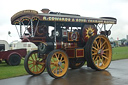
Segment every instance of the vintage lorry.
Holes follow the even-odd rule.
[[[4,40],[0,40],[0,62],[5,61],[8,65],[15,66],[19,65],[21,61],[21,58],[26,56],[27,52],[26,49],[13,49],[15,50],[10,49],[8,42]]]
[[[112,52],[111,45],[109,41],[108,37],[111,33],[110,29],[111,29],[113,25],[117,22],[116,18],[110,17],[101,17],[99,18],[85,17],[75,14],[69,14],[57,12],[52,12],[48,9],[41,9],[42,13],[38,13],[37,11],[33,10],[25,10],[18,12],[11,17],[11,24],[16,26],[16,30],[20,30],[18,32],[20,39],[24,42],[31,42],[35,43],[36,46],[38,46],[38,50],[35,50],[27,54],[26,58],[25,56],[24,66],[27,72],[32,75],[39,75],[44,72],[45,68],[46,68],[50,76],[57,78],[63,77],[66,73],[69,67],[73,69],[76,69],[82,67],[85,63],[86,60],[87,62],[87,66],[93,68],[91,69],[100,70],[105,70],[109,65],[111,61]],[[106,25],[110,25],[109,29]]]

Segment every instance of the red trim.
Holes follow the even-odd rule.
[[[76,49],[76,57],[84,57],[84,49]]]
[[[75,49],[66,49],[66,52],[69,58],[75,58]]]

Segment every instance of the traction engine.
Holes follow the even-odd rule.
[[[111,61],[111,57],[112,53],[111,45],[108,39],[108,37],[111,33],[110,29],[112,28],[113,24],[116,24],[116,19],[111,17],[92,18],[88,17],[83,17],[79,15],[75,14],[69,14],[57,12],[52,12],[51,13],[49,9],[42,9],[42,13],[38,13],[37,11],[33,10],[24,10],[19,12],[15,14],[11,17],[11,21],[12,25],[15,25],[20,38],[23,42],[33,42],[37,47],[38,45],[38,50],[35,50],[27,54],[25,58],[24,65],[25,68],[28,73],[32,75],[38,75],[42,73],[45,69],[46,68],[50,76],[57,78],[63,77],[66,73],[69,67],[72,69],[77,69],[82,67],[85,63],[87,60],[87,66],[93,68],[91,69],[100,70],[105,70],[109,65]],[[106,27],[107,24],[110,25],[109,31]]]

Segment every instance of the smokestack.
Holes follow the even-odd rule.
[[[46,8],[45,8],[41,10],[43,13],[48,14],[50,10]]]

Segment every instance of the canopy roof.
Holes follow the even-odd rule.
[[[116,20],[117,21],[115,18],[109,17],[94,18],[90,17],[85,17],[78,15],[71,14],[57,13],[53,12],[47,13],[38,13],[37,11],[33,10],[25,10],[21,11],[15,14],[11,17],[11,24],[14,25],[18,25],[21,23],[19,22],[24,22],[25,25],[27,25],[31,19],[34,23],[34,21],[39,21],[37,20],[42,21],[53,22],[57,21],[55,22],[65,22],[69,23],[67,22],[78,23],[92,23],[96,24],[100,23],[107,24],[116,24]]]

